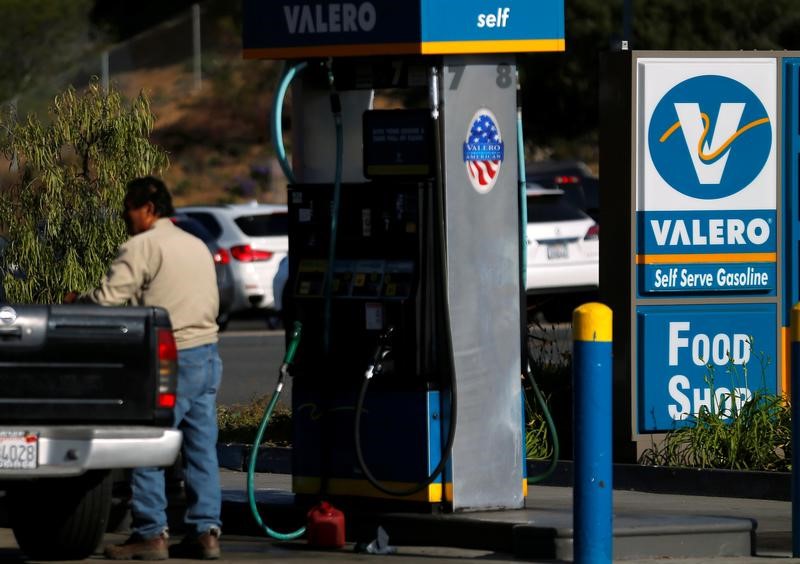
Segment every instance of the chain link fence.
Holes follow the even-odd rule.
[[[103,49],[98,48],[57,75],[39,78],[37,87],[15,98],[18,120],[33,111],[46,121],[45,113],[56,95],[71,85],[79,91],[95,80],[131,99],[144,91],[157,118],[153,140],[169,152],[171,165],[163,176],[175,193],[179,203],[213,203],[251,201],[285,202],[285,183],[269,142],[267,119],[280,65],[272,61],[244,61],[242,56],[239,6],[223,0],[208,0],[191,8],[177,16],[126,41]]]
[[[242,57],[237,19],[238,15],[234,9],[225,9],[224,2],[214,1],[195,5],[176,17],[118,44],[105,48],[95,47],[86,55],[58,73],[37,78],[36,86],[8,101],[16,104],[20,116],[32,111],[37,112],[58,93],[70,85],[79,90],[88,85],[91,80],[99,80],[105,87],[112,86],[127,96],[136,96],[140,90],[149,88],[145,72],[180,66],[180,86],[187,94],[202,89],[205,68],[221,57],[228,59]],[[144,72],[144,79],[137,79]]]

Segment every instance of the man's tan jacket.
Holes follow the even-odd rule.
[[[169,312],[178,350],[218,342],[218,328],[216,321],[219,305],[219,299],[214,262],[209,250],[202,241],[177,227],[167,218],[159,218],[148,231],[135,235],[122,245],[105,278],[98,288],[81,296],[81,300],[109,306],[126,304],[163,307]]]

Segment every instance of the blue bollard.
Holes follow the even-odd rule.
[[[790,327],[791,342],[790,361],[790,376],[792,435],[792,469],[791,488],[792,510],[792,551],[793,557],[800,557],[800,473],[798,473],[798,464],[800,464],[800,448],[794,448],[794,445],[800,445],[800,405],[796,399],[800,398],[800,304],[795,304],[791,310]]]
[[[613,558],[612,475],[612,310],[601,303],[588,303],[576,308],[573,313],[573,388],[574,478],[573,501],[573,539],[574,563],[611,563]]]

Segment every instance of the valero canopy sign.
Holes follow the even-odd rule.
[[[451,0],[357,0],[345,1],[305,0],[244,0],[243,44],[245,58],[283,59],[308,57],[523,52],[561,51],[565,49],[563,0],[459,0],[456,10]]]

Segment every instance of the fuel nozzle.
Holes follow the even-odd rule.
[[[302,334],[302,323],[295,320],[289,344],[279,371],[278,387],[282,388],[284,379],[289,373],[289,367],[293,362]]]
[[[380,374],[383,370],[383,361],[392,351],[392,341],[394,330],[394,326],[389,326],[378,338],[378,340],[375,351],[372,357],[371,362],[365,373],[365,378],[370,379],[377,374]]]

